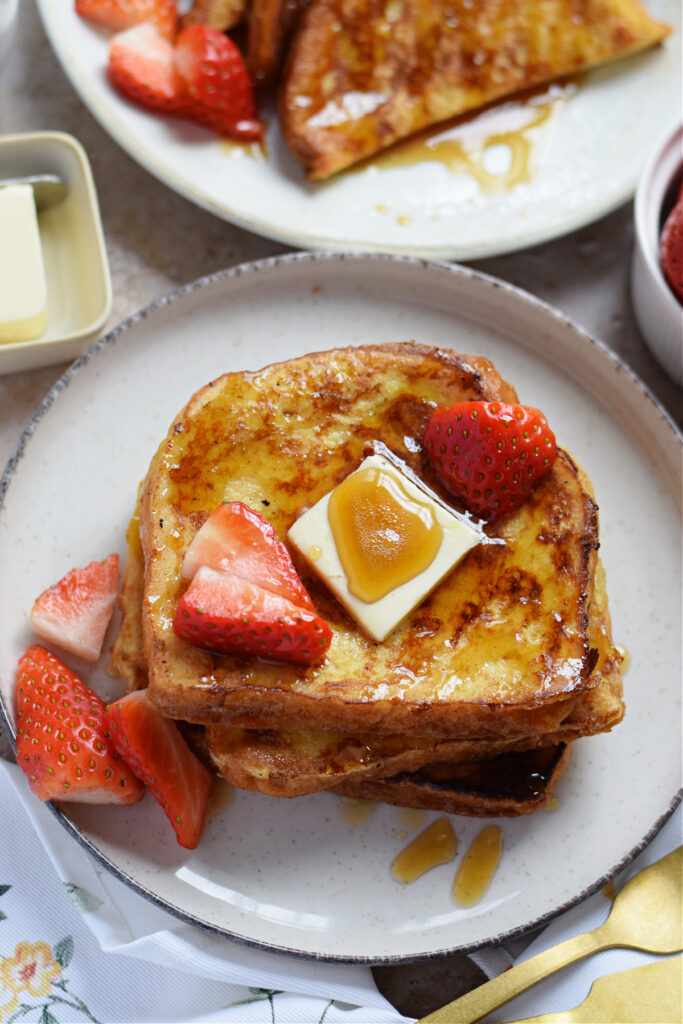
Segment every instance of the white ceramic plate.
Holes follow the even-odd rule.
[[[388,874],[391,860],[413,833],[399,809],[378,805],[364,825],[348,825],[338,798],[325,793],[289,801],[241,793],[211,821],[196,852],[182,851],[152,798],[132,808],[64,807],[61,821],[117,874],[183,918],[251,944],[317,959],[386,961],[427,957],[481,944],[526,929],[598,887],[651,838],[675,804],[680,772],[681,593],[679,516],[680,440],[666,416],[627,368],[548,307],[508,285],[459,267],[386,257],[302,254],[246,265],[193,285],[123,324],[73,365],[40,407],[3,479],[0,518],[0,623],[0,676],[7,714],[16,660],[31,640],[27,616],[35,595],[70,568],[124,548],[124,534],[139,482],[162,435],[193,390],[228,369],[252,368],[309,351],[342,345],[410,339],[488,356],[528,404],[542,406],[562,443],[582,461],[593,480],[601,511],[602,555],[606,564],[616,639],[627,648],[632,663],[626,676],[627,717],[612,734],[580,741],[558,789],[558,811],[502,822],[505,848],[502,864],[485,899],[471,911],[457,908],[449,898],[455,864],[437,868],[412,885],[400,886]],[[475,820],[453,818],[461,855],[481,826]],[[112,682],[100,667],[86,677],[110,697]]]
[[[65,72],[91,112],[126,152],[171,188],[215,214],[263,235],[304,248],[379,251],[468,260],[519,249],[565,234],[607,213],[632,196],[645,155],[680,105],[680,4],[675,0],[645,0],[652,13],[677,29],[663,46],[589,74],[569,100],[555,104],[553,114],[543,124],[525,129],[516,144],[523,165],[525,145],[530,145],[530,179],[497,194],[482,192],[472,174],[455,172],[434,161],[389,169],[372,166],[359,173],[347,173],[324,185],[307,185],[301,169],[287,153],[272,117],[267,138],[268,160],[255,160],[219,141],[213,134],[183,122],[154,117],[120,99],[106,80],[107,37],[80,19],[65,0],[37,0],[46,30]],[[539,112],[515,106],[478,117],[459,134],[468,150],[477,153],[489,137],[534,120]],[[489,148],[485,165],[498,174],[511,154],[505,144]]]

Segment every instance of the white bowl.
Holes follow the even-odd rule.
[[[635,238],[631,274],[631,290],[634,312],[642,334],[657,361],[679,385],[683,385],[683,309],[665,280],[659,262],[660,235],[664,220],[674,199],[673,188],[680,176],[683,165],[683,127],[679,119],[661,138],[647,162],[637,188],[635,202]]]

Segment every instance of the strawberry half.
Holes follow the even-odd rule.
[[[193,539],[186,553],[182,567],[182,577],[191,580],[201,566],[242,578],[281,596],[299,606],[313,610],[313,604],[297,573],[286,547],[279,539],[273,527],[260,513],[239,501],[223,503],[212,513]]]
[[[662,270],[669,285],[679,301],[683,303],[683,197],[679,197],[678,201],[666,219],[660,241],[660,255]]]
[[[178,13],[175,0],[75,0],[75,10],[80,17],[116,32],[120,32],[143,22],[152,22],[162,36],[172,41],[176,34],[178,23]]]
[[[129,99],[147,109],[170,115],[183,115],[185,99],[184,82],[176,70],[174,48],[153,24],[145,22],[120,33],[111,39],[109,49],[108,76],[115,88]]]
[[[113,748],[105,723],[105,703],[57,658],[40,645],[32,645],[19,660],[16,686],[17,762],[27,776],[31,790],[41,801],[54,799],[73,802],[132,804],[141,799],[145,789]]]
[[[212,783],[212,776],[191,751],[174,721],[159,714],[148,700],[144,690],[134,692],[113,703],[107,708],[105,720],[114,747],[135,774],[150,790],[164,811],[174,829],[179,845],[189,849],[196,849],[204,824],[207,805]]]
[[[459,498],[470,512],[484,519],[494,520],[515,510],[524,502],[536,483],[550,471],[557,454],[555,438],[542,413],[535,409],[517,404],[494,402],[459,402],[448,408],[437,409],[430,418],[424,436],[424,447],[437,475],[446,488]]]
[[[202,24],[194,24],[183,30],[176,41],[175,54],[176,67],[185,84],[186,96],[185,115],[219,133],[243,140],[254,140],[262,137],[262,127],[257,117],[253,90],[243,57],[236,45],[222,32]]]
[[[84,568],[73,569],[57,583],[42,593],[34,603],[31,613],[31,626],[37,637],[85,660],[94,663],[99,659],[107,628],[111,618],[117,594],[119,557],[113,553],[102,562],[93,562]]]
[[[241,578],[202,567],[196,573],[190,586],[179,602],[173,623],[174,632],[181,638],[218,654],[241,653],[281,661],[309,664],[321,657],[329,647],[332,635],[330,627],[312,610],[299,606],[282,596]]]

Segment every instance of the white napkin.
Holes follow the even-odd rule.
[[[337,965],[295,960],[250,949],[187,925],[140,896],[106,871],[64,830],[49,809],[37,800],[20,799],[26,792],[26,781],[18,767],[0,760],[0,803],[4,825],[0,854],[0,1022],[33,1021],[43,1024],[79,1024],[88,1020],[113,1024],[198,1024],[206,1022],[289,1024],[408,1024],[378,991],[369,968],[359,965]]]
[[[569,1010],[581,1003],[587,996],[594,981],[599,977],[625,970],[660,958],[634,950],[612,949],[594,955],[557,973],[508,1003],[495,1014],[496,1021],[507,1022]],[[613,900],[599,892],[550,923],[519,955],[503,946],[472,954],[472,958],[491,979],[514,964],[524,962],[539,953],[568,939],[600,926],[606,920]],[[614,880],[614,888],[618,891],[626,881],[641,870],[663,857],[682,844],[682,809],[681,805],[646,849]],[[678,1022],[662,1022],[662,1024],[678,1024]]]

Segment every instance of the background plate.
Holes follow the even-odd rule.
[[[598,887],[651,836],[675,804],[680,772],[680,440],[669,420],[627,368],[549,308],[512,287],[462,268],[387,257],[299,254],[240,267],[197,283],[129,320],[78,360],[47,397],[20,443],[0,487],[0,557],[4,584],[0,591],[0,683],[8,715],[16,660],[31,639],[27,616],[35,595],[73,566],[124,548],[124,533],[147,464],[174,416],[196,388],[228,369],[258,368],[272,361],[334,346],[410,339],[488,356],[525,402],[542,407],[562,444],[574,452],[593,480],[601,512],[601,538],[617,641],[625,646],[632,661],[626,677],[627,717],[611,734],[579,741],[558,791],[559,809],[502,823],[505,848],[501,866],[485,899],[471,911],[457,908],[449,899],[455,865],[441,866],[408,887],[393,882],[388,867],[410,832],[404,812],[379,804],[364,824],[348,824],[340,800],[329,793],[285,801],[241,792],[210,823],[196,852],[179,848],[158,806],[149,798],[132,808],[65,807],[61,820],[109,866],[136,887],[188,920],[245,942],[307,957],[376,962],[427,957],[476,946],[534,924]],[[461,854],[482,825],[473,820],[453,818]],[[84,675],[106,697],[119,691],[100,666]]]
[[[77,17],[72,4],[59,0],[37,0],[45,28],[65,72],[91,112],[125,151],[172,189],[219,216],[265,236],[306,248],[385,251],[466,260],[517,250],[564,234],[609,212],[632,195],[647,152],[681,106],[681,7],[677,0],[646,0],[650,13],[675,27],[675,33],[660,47],[584,76],[576,94],[555,106],[554,114],[543,124],[524,133],[531,146],[531,179],[499,194],[484,194],[470,174],[454,173],[434,162],[382,170],[372,166],[358,173],[347,173],[323,185],[307,185],[302,171],[286,151],[272,116],[267,139],[268,160],[252,159],[209,132],[180,121],[152,116],[121,99],[106,80],[107,36]],[[478,148],[482,136],[516,127],[520,118],[509,113],[479,116],[466,130],[467,145]]]

